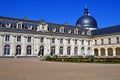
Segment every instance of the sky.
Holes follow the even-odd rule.
[[[17,18],[23,18],[27,16],[29,20],[35,20],[37,21],[41,19],[44,19],[44,21],[54,23],[61,24],[65,24],[63,23],[67,22],[71,25],[75,25],[78,18],[79,18],[84,15],[84,7],[87,6],[89,10],[90,15],[94,17],[97,21],[99,29],[100,28],[108,27],[110,26],[119,25],[120,23],[120,0],[0,0],[0,16],[3,16]]]

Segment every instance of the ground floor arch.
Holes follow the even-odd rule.
[[[108,50],[108,56],[113,56],[113,49],[111,48],[106,49]]]
[[[98,56],[98,49],[96,47],[94,50],[94,55],[97,56]]]
[[[101,55],[101,56],[105,56],[105,49],[103,48],[100,49]]]
[[[120,56],[120,47],[118,47],[114,50],[116,50],[116,56]]]

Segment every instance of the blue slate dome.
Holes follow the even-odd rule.
[[[88,9],[87,6],[84,10],[84,16],[81,17],[77,20],[76,25],[78,27],[92,28],[98,28],[97,25],[97,21],[96,21],[94,17],[93,19],[93,17],[89,15]]]

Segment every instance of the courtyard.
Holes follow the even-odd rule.
[[[120,80],[120,64],[105,64],[87,63],[71,63],[53,62],[41,61],[37,58],[5,58],[0,58],[0,80]]]

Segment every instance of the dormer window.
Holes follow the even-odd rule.
[[[5,26],[6,28],[10,28],[11,27],[11,23],[6,23]]]
[[[69,35],[72,31],[70,30],[68,30]]]
[[[80,31],[76,28],[74,31],[74,34],[78,34],[79,32]]]
[[[17,29],[22,29],[22,22],[18,22],[17,25]]]
[[[64,33],[64,27],[61,27],[60,30],[61,33]]]
[[[56,28],[54,28],[53,27],[52,32],[56,32]]]

